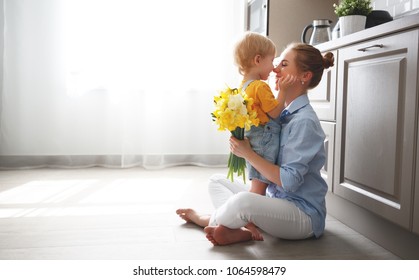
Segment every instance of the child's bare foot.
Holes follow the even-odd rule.
[[[186,209],[180,209],[176,210],[176,212],[179,216],[181,218],[187,222],[189,223],[193,223],[203,228],[209,225],[210,215],[201,215],[197,214],[195,210],[188,208]]]
[[[206,238],[214,245],[219,246],[225,245],[252,240],[252,233],[245,228],[235,229],[230,229],[224,226],[220,225],[215,227],[211,226],[205,227],[204,231],[207,233]]]
[[[252,239],[258,241],[263,241],[263,236],[262,234],[253,223],[248,223],[245,227],[250,231],[252,235]]]

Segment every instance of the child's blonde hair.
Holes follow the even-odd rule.
[[[268,55],[276,55],[276,49],[275,45],[272,40],[260,34],[253,32],[246,32],[243,37],[236,45],[234,51],[234,56],[235,62],[239,69],[240,74],[244,75],[253,65],[253,60],[258,54],[263,58]]]

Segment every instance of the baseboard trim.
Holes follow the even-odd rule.
[[[403,259],[410,259],[419,260],[419,235],[417,235],[372,213],[365,209],[356,205],[351,202],[332,193],[328,193],[327,198],[326,196],[328,213],[340,221],[384,248]]]
[[[226,167],[229,154],[171,154],[165,155],[161,154],[139,155],[125,155],[22,155],[0,155],[0,170],[5,169],[20,169],[43,168],[84,168],[100,166],[101,167],[120,168],[143,167],[147,169],[160,169],[168,167],[183,165],[192,165],[210,167]]]

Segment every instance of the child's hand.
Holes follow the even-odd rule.
[[[297,81],[297,77],[292,75],[287,74],[289,75],[285,76],[284,76],[277,79],[276,88],[276,90],[283,91],[281,90],[286,90]]]

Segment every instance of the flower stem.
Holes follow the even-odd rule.
[[[246,182],[246,178],[245,173],[246,163],[245,159],[237,156],[232,153],[231,152],[229,158],[228,162],[228,166],[229,170],[227,176],[233,183],[234,179],[234,175],[236,172],[238,176],[242,176],[244,184]],[[236,138],[240,140],[244,140],[244,128],[237,127],[235,130],[231,131],[232,135]]]

